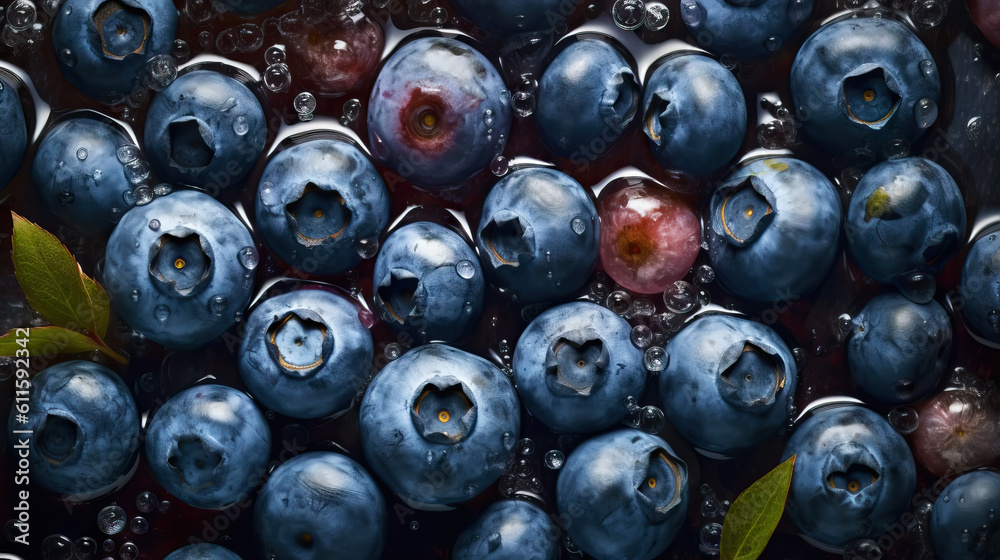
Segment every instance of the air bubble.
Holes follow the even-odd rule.
[[[242,136],[246,135],[249,130],[249,124],[245,116],[240,115],[236,117],[233,122],[233,130],[238,136]]]
[[[543,462],[546,467],[551,470],[557,470],[561,469],[565,462],[565,455],[560,450],[551,450],[545,453]]]
[[[431,10],[430,14],[431,22],[438,27],[442,27],[446,23],[448,16],[447,10],[439,6]]]
[[[888,420],[891,426],[903,435],[908,435],[916,430],[919,424],[918,414],[913,408],[907,407],[894,407],[888,414]]]
[[[845,313],[840,315],[835,322],[835,326],[838,334],[838,338],[841,340],[845,339],[849,335],[853,329],[853,321],[850,315]]]
[[[897,286],[902,294],[913,302],[921,304],[928,303],[933,297],[936,290],[936,283],[934,278],[928,274],[916,272],[903,277],[896,282]]]
[[[281,93],[287,91],[292,83],[292,79],[290,71],[287,65],[282,63],[268,65],[263,74],[262,80],[265,86],[271,91],[275,93]]]
[[[151,57],[147,62],[145,68],[145,82],[146,86],[155,91],[161,91],[169,86],[177,77],[178,70],[176,61],[172,56],[163,54]]]
[[[636,325],[631,329],[630,336],[633,345],[640,349],[644,349],[652,343],[653,334],[650,328],[644,325]]]
[[[264,61],[269,66],[271,65],[285,63],[286,59],[285,49],[281,46],[274,45],[267,48],[264,54]]]
[[[496,176],[501,177],[507,174],[509,170],[509,164],[507,158],[501,155],[497,155],[492,161],[490,165],[490,169]]]
[[[185,41],[181,39],[176,39],[172,45],[171,56],[174,58],[176,62],[181,63],[185,62],[189,59],[191,52],[189,44]]]
[[[169,319],[170,313],[170,309],[165,305],[160,304],[156,307],[154,311],[154,316],[157,321],[161,322],[165,322]]]
[[[134,517],[130,522],[130,530],[133,534],[138,535],[143,535],[148,531],[149,527],[149,523],[145,518],[141,517]]]
[[[647,348],[644,354],[644,364],[647,370],[652,373],[658,373],[664,370],[669,364],[669,356],[663,347],[657,346],[652,346]]]
[[[125,542],[119,550],[119,555],[122,560],[136,560],[139,551],[137,546],[133,543],[129,542]]]
[[[123,200],[127,206],[135,206],[135,196],[132,190],[128,190],[123,192]]]
[[[354,122],[359,118],[361,110],[361,102],[357,99],[350,99],[343,104],[343,115],[340,122],[346,126]]]
[[[457,263],[455,268],[457,273],[461,278],[466,279],[470,279],[474,277],[476,272],[475,267],[473,263],[467,260],[462,260]]]
[[[134,205],[143,206],[153,201],[154,197],[152,189],[147,186],[143,185],[136,188],[133,192]]]
[[[517,488],[517,477],[513,475],[509,474],[501,477],[498,486],[502,495],[509,497],[513,495]]]
[[[700,25],[704,19],[705,13],[702,7],[694,0],[681,0],[681,19],[688,27],[696,27]]]
[[[633,30],[643,25],[645,14],[645,6],[643,0],[617,0],[612,8],[612,12],[615,23],[621,28],[625,30]]]
[[[130,294],[130,298],[133,303],[137,303],[139,301],[140,297],[140,291],[137,289],[133,289]]]
[[[262,47],[264,39],[264,33],[258,25],[251,23],[244,23],[236,27],[234,35],[236,50],[245,53],[251,53],[256,51]]]
[[[700,265],[698,268],[694,276],[694,281],[698,284],[704,285],[713,282],[715,278],[715,271],[710,265]]]
[[[626,292],[622,290],[616,290],[609,294],[605,302],[607,308],[618,315],[623,315],[627,313],[631,307],[631,296]]]
[[[313,94],[306,92],[301,92],[293,99],[293,107],[297,113],[300,121],[304,122],[311,121],[313,118],[317,103],[316,99]]]
[[[782,45],[782,41],[780,37],[776,36],[770,36],[765,40],[764,45],[766,49],[770,52],[776,52],[780,49]]]
[[[512,107],[517,115],[523,118],[527,118],[534,112],[535,104],[535,99],[533,93],[522,91],[517,91],[512,96]]]
[[[910,151],[910,145],[908,141],[901,139],[894,139],[889,141],[886,148],[886,156],[890,159],[902,158],[908,156]]]
[[[36,22],[37,12],[35,5],[29,0],[17,0],[8,7],[6,15],[7,22],[12,30],[16,32],[20,32],[24,31],[30,27]]]
[[[645,13],[645,19],[644,21],[646,28],[652,31],[659,31],[665,28],[669,21],[669,10],[667,6],[660,2],[650,2],[646,4]]]
[[[844,550],[844,560],[878,560],[882,557],[882,552],[877,543],[871,539],[859,539],[849,543]]]
[[[986,130],[982,117],[976,116],[967,121],[966,129],[970,139],[977,142],[981,140],[985,134]]]
[[[358,255],[363,259],[367,260],[372,258],[377,254],[379,247],[378,239],[362,239],[358,243],[357,250]]]
[[[932,99],[924,97],[919,100],[914,107],[914,117],[919,127],[925,129],[933,125],[938,116],[938,107],[936,102]]]
[[[534,442],[529,438],[521,438],[518,443],[518,453],[521,455],[528,456],[534,453],[535,446]]]
[[[667,287],[663,294],[663,299],[667,309],[674,313],[683,314],[690,312],[695,306],[697,302],[697,294],[693,287],[686,281],[680,280]]]
[[[918,0],[910,6],[910,14],[915,22],[924,27],[934,27],[941,23],[945,17],[946,9],[945,5],[939,0]]]
[[[394,342],[386,345],[384,350],[384,354],[387,359],[391,361],[398,359],[402,352],[400,345]]]
[[[714,555],[719,551],[721,543],[722,525],[718,523],[714,522],[705,525],[701,528],[699,536],[699,548],[702,553]]]
[[[104,508],[98,513],[97,520],[98,527],[103,534],[110,535],[114,535],[119,533],[125,528],[127,517],[124,510],[120,507],[116,505],[111,505]]]
[[[651,434],[657,434],[661,432],[665,425],[665,416],[662,410],[654,406],[646,406],[642,408],[639,428],[644,431]]]
[[[97,554],[99,545],[96,540],[90,537],[80,537],[73,543],[73,552],[79,560],[92,560]]]

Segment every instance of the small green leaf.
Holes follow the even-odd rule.
[[[755,482],[735,500],[725,518],[721,539],[720,553],[722,560],[755,560],[762,554],[783,513],[792,476],[796,456],[794,455]]]
[[[89,289],[85,286],[84,275],[71,253],[49,232],[12,212],[13,226],[12,253],[15,275],[25,294],[29,304],[49,322],[55,325],[83,332],[99,333],[94,306]]]
[[[80,353],[100,349],[101,345],[86,335],[78,332],[60,327],[49,326],[28,329],[28,335],[23,334],[25,329],[18,329],[12,330],[0,338],[0,356],[15,356],[18,350],[27,350],[27,355],[35,357],[49,356],[61,353]],[[21,341],[26,341],[23,347]]]
[[[107,294],[102,286],[86,274],[80,273],[85,287],[90,297],[96,325],[96,334],[103,339],[106,333],[110,317],[110,303]]]

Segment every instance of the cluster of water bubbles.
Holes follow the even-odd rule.
[[[277,93],[281,93],[287,91],[291,85],[292,81],[292,77],[288,66],[286,62],[286,55],[285,48],[280,45],[273,45],[266,49],[264,55],[264,59],[267,66],[262,75],[262,80],[266,88],[272,92]]]
[[[722,523],[731,503],[727,500],[718,500],[714,490],[709,484],[702,484],[700,488],[701,500],[700,511],[702,520],[705,524],[701,528],[699,536],[699,549],[703,554],[718,555],[721,542]]]
[[[509,466],[506,473],[500,478],[499,485],[500,493],[509,498],[519,492],[526,492],[534,494],[541,494],[544,489],[541,478],[535,474],[535,462],[531,458],[535,453],[535,442],[529,438],[522,438],[516,442],[516,457]],[[564,458],[561,451],[554,450],[546,453],[542,464],[551,469],[561,468]],[[505,433],[505,438],[513,439],[513,436]],[[553,451],[559,455],[553,455]]]
[[[669,21],[670,14],[667,6],[661,2],[645,2],[641,0],[617,0],[612,7],[612,15],[616,25],[625,30],[635,30],[643,26],[652,31],[659,31],[665,28]]]
[[[36,6],[31,0],[15,0],[6,9],[0,12],[4,17],[0,31],[0,42],[16,51],[24,49],[29,52],[40,45],[43,38],[44,22],[40,15]]]
[[[652,405],[639,406],[637,398],[631,395],[625,398],[624,404],[626,409],[626,414],[623,418],[622,423],[629,427],[636,428],[648,433],[656,435],[660,433],[665,427],[665,416],[662,410]]]

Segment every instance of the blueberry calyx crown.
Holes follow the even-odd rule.
[[[167,463],[169,467],[181,480],[184,486],[192,492],[197,492],[214,484],[214,471],[222,462],[222,455],[207,442],[201,438],[193,435],[178,437],[168,456]]]
[[[822,472],[825,477],[824,484],[828,492],[832,492],[842,496],[847,500],[853,500],[853,496],[873,491],[881,477],[881,468],[874,456],[866,449],[855,442],[846,442],[837,446],[835,450],[830,450],[825,466]],[[862,500],[862,504],[868,503]],[[870,503],[874,506],[874,500]]]
[[[731,246],[742,247],[753,243],[768,227],[776,215],[775,207],[776,199],[763,180],[755,176],[750,176],[739,180],[733,184],[720,188],[712,198],[712,212],[715,216],[716,232],[722,235]]]
[[[427,441],[446,444],[454,444],[466,439],[473,432],[478,414],[478,410],[471,393],[464,384],[452,377],[435,377],[422,385],[415,395],[411,410],[411,418],[418,433]]]
[[[667,112],[670,104],[670,100],[664,97],[659,93],[654,93],[649,106],[644,116],[644,132],[654,144],[658,146],[662,143],[665,132],[667,122],[670,117]]]
[[[145,54],[147,44],[151,35],[152,20],[146,11],[117,0],[108,0],[100,5],[94,13],[93,22],[101,41],[103,55],[114,60],[121,60],[132,54]]]
[[[636,94],[641,89],[631,68],[625,66],[618,70],[613,77],[613,83],[605,92],[602,102],[602,116],[606,125],[610,127],[617,133],[621,134],[634,118],[638,108],[639,100]]]
[[[48,463],[58,465],[71,458],[74,454],[79,434],[79,426],[72,418],[51,412],[48,413],[38,434],[38,443],[37,448]]]
[[[786,374],[783,362],[773,350],[766,349],[749,341],[741,341],[729,347],[721,358],[717,385],[720,395],[730,404],[749,411],[767,411],[776,401],[776,395],[785,386]]]
[[[487,247],[487,257],[495,269],[505,266],[516,267],[529,261],[534,258],[535,248],[535,238],[533,229],[528,222],[515,213],[508,210],[500,210],[494,214],[491,220],[483,229],[481,235]]]
[[[352,220],[352,212],[346,205],[345,199],[337,190],[326,190],[312,183],[308,183],[299,197],[285,206],[286,216],[292,229],[296,232],[296,238],[299,243],[307,247],[314,247],[338,238],[346,229]]]
[[[188,116],[179,118],[168,125],[169,147],[168,161],[170,166],[182,170],[192,170],[207,167],[212,161],[215,155],[214,135],[210,126],[198,117]]]
[[[684,489],[687,485],[688,470],[685,463],[662,448],[657,448],[636,462],[636,497],[644,515],[653,523],[661,523],[667,520],[671,513],[682,501]]]
[[[210,283],[213,269],[213,258],[211,248],[206,239],[188,228],[179,228],[162,235],[153,246],[149,267],[149,274],[155,285],[169,296],[189,297],[199,292]]]
[[[300,378],[309,377],[321,368],[333,351],[334,341],[326,324],[319,315],[312,311],[303,309],[298,309],[289,312],[280,318],[275,319],[267,331],[266,346],[273,360],[282,370],[285,375]]]
[[[423,315],[424,303],[426,299],[426,292],[417,276],[405,269],[399,268],[393,268],[376,290],[376,297],[381,301],[386,312],[383,318],[388,321],[401,324],[405,323],[408,317],[419,317]]]
[[[900,105],[901,97],[898,92],[899,87],[895,80],[887,70],[872,63],[861,66],[844,79],[843,85],[844,107],[848,117],[853,121],[879,131],[887,124]]]
[[[547,352],[545,365],[546,383],[551,393],[571,396],[588,396],[603,384],[610,358],[605,342],[598,337],[591,337],[587,332],[578,331],[568,333],[551,345]]]

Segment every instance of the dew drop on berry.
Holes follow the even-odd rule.
[[[168,321],[170,314],[170,309],[165,305],[160,304],[154,310],[154,316],[156,320],[162,323]]]

